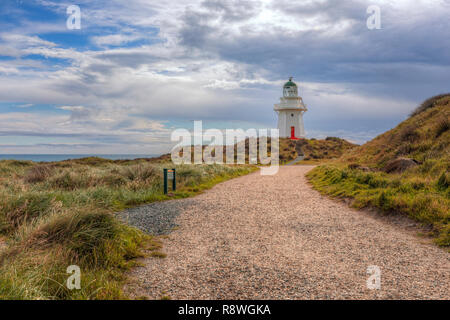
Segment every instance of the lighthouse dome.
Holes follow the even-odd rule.
[[[292,80],[292,76],[287,83],[286,81],[285,85],[284,83],[284,88],[291,87],[297,87],[296,82],[295,84]]]
[[[288,82],[285,83],[283,87],[283,96],[286,97],[298,97],[298,88],[296,84],[292,81],[292,77],[290,77]]]

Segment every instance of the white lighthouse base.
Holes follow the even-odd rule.
[[[303,110],[279,110],[278,113],[278,125],[280,137],[285,138],[306,138],[305,131],[303,121]]]

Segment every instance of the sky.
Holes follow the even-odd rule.
[[[434,95],[450,91],[450,0],[272,0],[205,0],[201,1],[179,0],[166,1],[154,0],[81,0],[67,1],[45,0],[0,0],[0,154],[160,154],[169,151],[175,143],[170,141],[170,133],[177,128],[193,129],[193,120],[202,120],[204,129],[276,128],[276,116],[272,108],[282,94],[282,85],[292,75],[309,110],[303,115],[307,137],[322,138],[335,135],[361,144],[394,127],[422,101]],[[366,22],[372,15],[366,11],[371,4],[380,7],[381,29],[369,29]],[[70,5],[77,5],[81,12],[80,29],[68,28],[74,21],[66,11]]]

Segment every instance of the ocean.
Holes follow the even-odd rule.
[[[130,154],[4,154],[0,154],[0,160],[29,160],[37,162],[46,162],[59,161],[71,159],[76,159],[88,157],[99,157],[107,159],[116,160],[120,160],[129,159],[131,160],[139,158],[147,158],[158,157],[159,155]]]

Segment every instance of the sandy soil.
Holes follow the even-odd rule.
[[[352,209],[343,203],[337,202],[321,195],[309,186],[304,175],[312,166],[280,167],[280,172],[274,176],[262,176],[256,173],[225,182],[194,198],[160,203],[160,210],[174,211],[174,207],[180,212],[176,220],[179,227],[163,240],[166,258],[145,258],[142,265],[131,272],[131,283],[125,287],[128,293],[136,297],[144,296],[155,299],[166,296],[176,299],[429,299],[450,299],[450,253],[431,244],[403,226],[378,218],[373,214]],[[381,288],[377,290],[368,290],[366,282],[369,276],[366,269],[373,264],[381,269]]]

